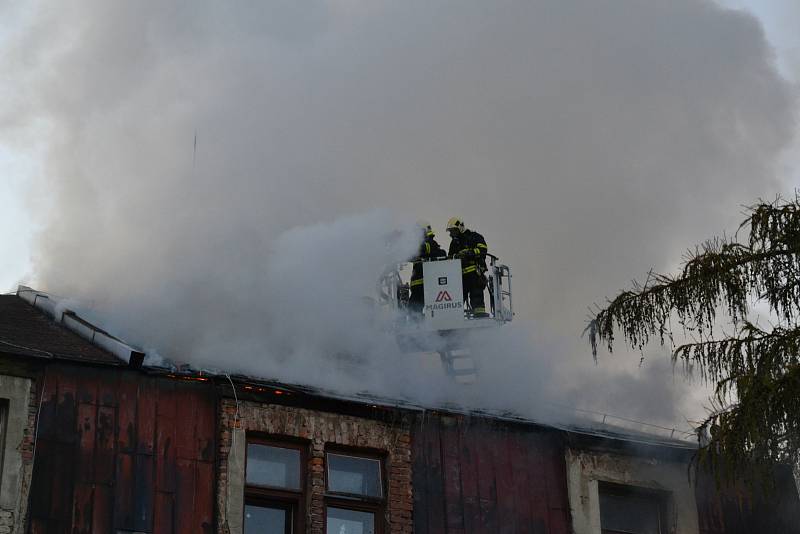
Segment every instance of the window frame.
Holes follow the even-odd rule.
[[[297,526],[298,520],[301,514],[296,504],[292,501],[276,499],[268,499],[260,497],[246,497],[243,508],[243,516],[242,529],[245,528],[246,517],[245,516],[247,506],[266,507],[280,509],[284,509],[289,513],[289,517],[284,534],[292,534],[305,532],[302,530],[298,530],[302,527]]]
[[[668,513],[671,506],[671,492],[652,488],[605,481],[598,481],[598,507],[601,506],[602,494],[611,495],[621,497],[628,497],[653,500],[657,504],[658,512],[658,517],[660,534],[667,534],[671,531],[668,521],[669,514]],[[605,532],[601,521],[600,527],[602,532]],[[602,518],[602,509],[600,508],[600,513]]]
[[[375,534],[383,534],[388,531],[386,527],[386,510],[388,499],[388,485],[386,464],[387,452],[367,449],[360,449],[335,446],[326,446],[324,460],[324,499],[323,522],[326,534],[328,521],[328,508],[331,507],[362,512],[372,513],[374,517]],[[377,461],[379,468],[379,486],[382,496],[376,497],[340,492],[329,491],[329,463],[328,458],[329,454]]]
[[[325,450],[325,489],[326,495],[336,496],[340,496],[347,499],[351,499],[377,501],[384,501],[386,492],[384,486],[384,464],[383,459],[380,455],[372,454],[355,454],[350,451],[344,452],[332,450]],[[356,493],[352,493],[329,490],[330,466],[328,459],[330,454],[345,457],[371,461],[378,463],[378,476],[380,496],[372,496]]]
[[[242,509],[242,527],[244,529],[246,505],[281,508],[287,508],[291,514],[289,525],[290,529],[289,534],[301,534],[305,532],[305,524],[307,497],[307,480],[308,442],[304,440],[279,437],[252,436],[248,435],[246,440],[245,451],[244,478],[244,505]],[[299,489],[282,488],[252,484],[247,481],[247,474],[248,448],[249,444],[254,444],[299,451],[299,476],[300,482]]]

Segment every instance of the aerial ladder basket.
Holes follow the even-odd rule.
[[[410,307],[410,276],[413,262],[399,264],[389,269],[381,279],[378,290],[381,303],[393,310],[393,327],[399,345],[405,352],[439,352],[446,371],[452,376],[466,374],[470,365],[457,365],[472,357],[463,345],[464,333],[478,329],[498,327],[514,319],[510,268],[500,262],[498,257],[489,254],[487,270],[484,275],[489,298],[489,316],[477,317],[464,299],[462,283],[462,264],[460,259],[422,261],[423,275],[424,302],[421,312]]]

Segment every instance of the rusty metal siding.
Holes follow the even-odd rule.
[[[414,528],[416,534],[523,534],[568,534],[570,528],[563,446],[554,432],[542,432],[503,425],[480,419],[426,414],[418,419],[413,429],[412,446],[414,502]]]
[[[791,470],[787,467],[777,469],[773,481],[774,485],[765,494],[759,487],[753,491],[741,484],[736,487],[728,487],[718,490],[713,479],[709,474],[699,473],[695,493],[697,503],[700,534],[739,534],[764,533],[800,534],[800,502]]]
[[[215,393],[211,384],[178,381],[120,369],[98,369],[59,364],[47,367],[43,401],[40,412],[35,464],[31,491],[30,532],[87,534],[126,531],[172,534],[209,533],[213,532],[216,406]]]

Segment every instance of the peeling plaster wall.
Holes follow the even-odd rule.
[[[687,464],[683,462],[663,460],[646,457],[637,457],[611,453],[566,449],[567,481],[574,534],[601,534],[598,482],[607,482],[670,492],[671,496],[668,503],[668,534],[698,534],[698,520],[694,489],[687,476]]]
[[[5,442],[2,456],[2,477],[0,481],[0,534],[23,533],[26,511],[27,497],[32,471],[32,438],[35,413],[35,405],[31,397],[31,379],[5,375],[0,375],[0,399],[8,400],[8,415]]]

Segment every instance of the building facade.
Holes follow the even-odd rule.
[[[142,366],[133,359],[127,362],[89,342],[17,297],[3,296],[0,305],[0,533],[201,533],[470,534],[474,533],[597,534],[620,532],[668,534],[800,533],[800,506],[791,473],[778,473],[777,492],[768,497],[748,493],[745,489],[718,491],[710,479],[689,480],[687,469],[693,450],[685,445],[601,432],[566,431],[530,422],[474,414],[396,405],[374,399],[345,399],[304,388],[241,377]]]

